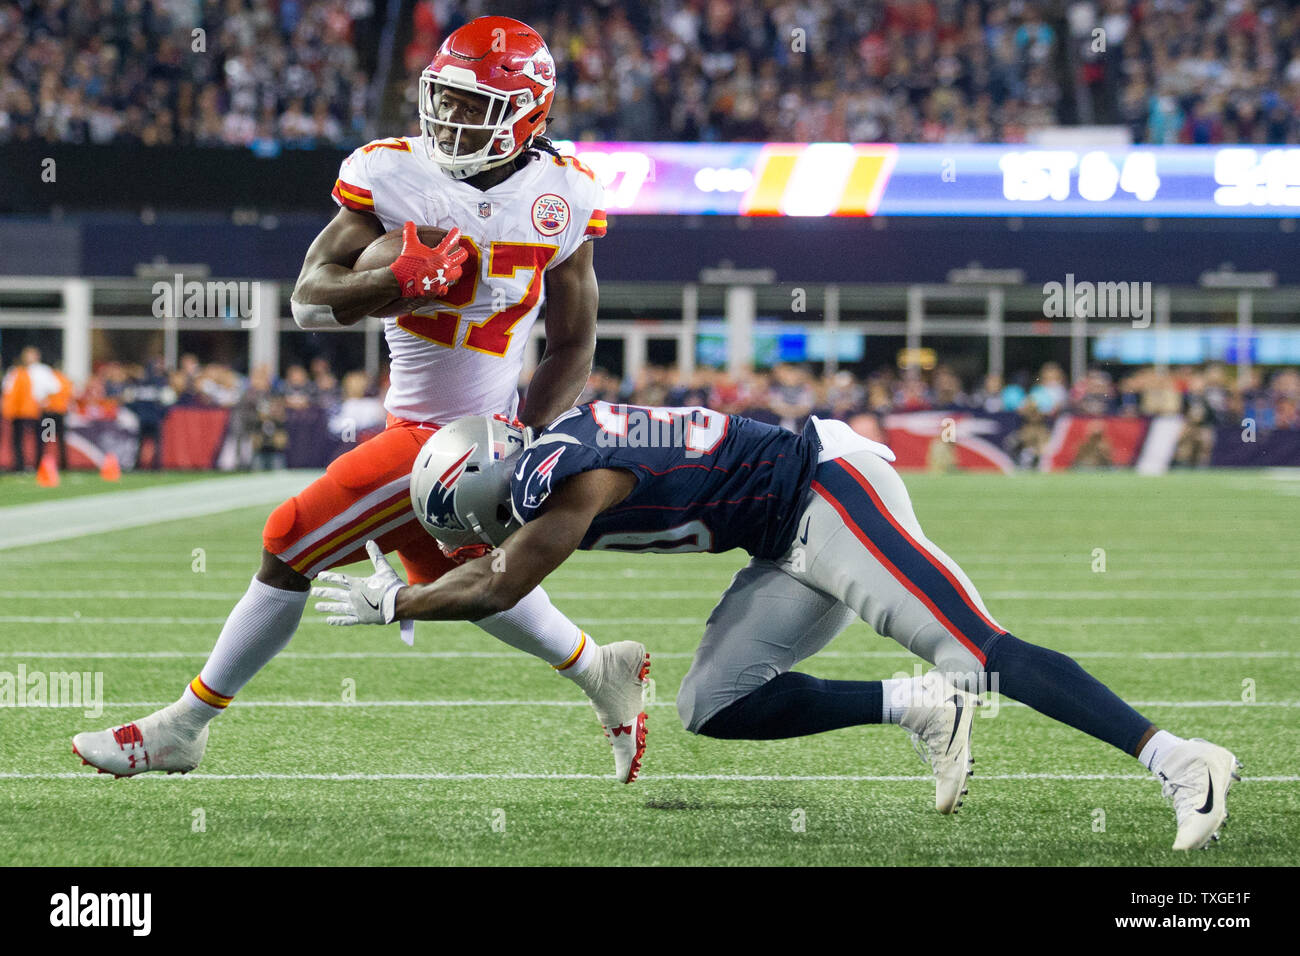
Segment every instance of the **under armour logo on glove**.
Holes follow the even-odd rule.
[[[461,278],[461,267],[468,257],[468,251],[459,244],[461,234],[457,228],[450,229],[436,247],[430,248],[420,242],[417,226],[409,221],[404,224],[402,252],[389,268],[398,280],[402,298],[413,298],[444,294]]]

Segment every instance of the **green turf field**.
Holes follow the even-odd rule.
[[[202,768],[187,777],[148,775],[118,782],[82,767],[69,751],[72,734],[136,718],[175,698],[200,665],[255,567],[265,507],[1,552],[0,672],[102,672],[105,712],[88,719],[79,708],[0,709],[0,864],[1124,864],[1294,864],[1300,833],[1300,480],[1284,474],[1234,472],[1148,479],[1130,475],[907,477],[923,527],[969,572],[998,621],[1019,637],[1069,653],[1163,727],[1232,747],[1246,764],[1221,844],[1191,856],[1172,853],[1173,813],[1145,769],[1105,745],[1007,702],[974,726],[975,778],[959,816],[937,816],[928,772],[898,727],[853,728],[795,741],[742,743],[694,738],[681,729],[672,701],[712,605],[745,557],[578,555],[546,584],[556,603],[600,640],[638,638],[652,650],[654,686],[643,779],[628,787],[612,783],[610,753],[592,713],[573,684],[466,625],[417,624],[414,649],[401,645],[395,628],[333,629],[309,616],[292,643],[215,722]],[[822,677],[873,679],[911,671],[919,662],[858,623],[801,668]]]
[[[188,471],[166,472],[154,475],[148,473],[124,472],[118,482],[105,482],[97,472],[82,470],[60,472],[60,484],[55,489],[37,486],[34,473],[18,474],[0,473],[0,506],[41,503],[92,494],[100,494],[116,490],[133,490],[165,484],[172,484],[217,477],[221,473],[206,471]]]

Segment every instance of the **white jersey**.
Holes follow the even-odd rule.
[[[575,159],[543,152],[499,184],[484,191],[450,177],[428,157],[424,141],[418,137],[375,141],[354,151],[343,163],[332,194],[338,205],[376,215],[386,230],[401,228],[406,221],[447,229],[459,227],[470,252],[460,279],[441,300],[416,312],[384,319],[390,355],[390,384],[385,409],[400,419],[444,424],[468,415],[515,414],[524,350],[545,297],[544,272],[566,260],[585,240],[605,234],[604,190],[589,169]]]

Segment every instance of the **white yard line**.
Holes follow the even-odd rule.
[[[319,709],[406,708],[572,707],[586,708],[590,703],[585,700],[463,700],[359,700],[354,702],[303,700],[275,701],[249,701],[239,700],[235,702],[240,708],[294,708]],[[1240,700],[1201,700],[1197,701],[1128,701],[1131,707],[1200,708],[1300,708],[1300,701],[1258,701],[1247,703]],[[104,709],[116,708],[155,709],[172,704],[174,700],[160,701],[118,701],[106,702],[101,705]],[[86,710],[85,704],[61,704],[4,709],[51,710],[65,709]],[[1004,699],[998,702],[998,707],[1027,708],[1026,704]],[[646,707],[676,707],[675,701],[655,701]]]
[[[1096,626],[1155,625],[1178,626],[1236,624],[1243,625],[1300,624],[1300,615],[1241,615],[1228,619],[1215,615],[1180,615],[1175,618],[1165,616],[1117,615],[1113,616],[1090,614],[1085,617],[1049,615],[1045,616],[1017,615],[1018,622],[1048,626]],[[72,615],[0,615],[0,624],[93,624],[97,625],[174,624],[223,624],[226,617],[84,615],[75,611]],[[656,625],[660,624],[704,626],[706,615],[685,617],[660,617],[654,616],[595,618],[573,616],[576,624],[597,626]],[[304,615],[304,622],[324,623],[322,618],[314,613]]]
[[[122,624],[126,625],[147,624],[223,624],[227,617],[119,616],[82,615],[78,611],[71,615],[0,615],[0,624]],[[573,621],[580,625],[597,625],[620,626],[669,624],[703,626],[705,617],[659,618],[654,617],[618,618],[589,618],[574,616]],[[325,624],[324,617],[314,612],[303,615],[303,623]],[[468,622],[449,622],[455,624]]]
[[[311,652],[285,651],[276,656],[276,660],[503,659],[529,663],[537,659],[521,651],[361,651]],[[1141,660],[1300,659],[1300,652],[1280,650],[1219,650],[1174,652],[1096,651],[1060,651],[1073,658]],[[202,659],[210,655],[210,649],[189,650],[119,651],[18,650],[0,652],[0,659],[50,659],[145,660]],[[813,659],[905,659],[914,657],[911,653],[900,648],[896,650],[866,651],[821,651]],[[652,659],[693,659],[694,652],[656,652],[652,650]]]
[[[5,530],[0,539],[0,550],[77,538],[89,535],[220,513],[245,507],[275,504],[297,493],[320,473],[315,471],[286,471],[200,480],[150,488],[81,496],[55,501],[0,508],[0,524]]]
[[[610,783],[611,775],[574,773],[479,772],[453,773],[362,773],[340,774],[312,773],[275,773],[217,774],[193,772],[188,774],[170,776],[148,772],[140,777],[167,781],[311,781],[334,782],[409,781],[594,781]],[[933,776],[909,775],[749,774],[661,773],[639,775],[638,783],[650,783],[662,781],[807,783],[812,782],[853,783],[933,782]],[[1137,781],[1156,782],[1150,774],[1089,774],[1010,773],[980,775],[979,781]],[[51,773],[0,772],[0,779],[33,780],[88,779],[99,775],[84,771]],[[1261,776],[1243,776],[1242,783],[1300,783],[1298,775],[1265,775]]]
[[[209,600],[234,602],[243,596],[244,591],[183,590],[60,589],[56,590],[18,590],[0,591],[0,599],[60,600],[81,599],[134,600]],[[1222,599],[1227,595],[1245,597],[1263,596],[1284,597],[1300,597],[1300,590],[1204,592],[1192,585],[1187,591],[1149,592],[1091,590],[1069,591],[984,591],[981,596],[1014,600],[1045,597],[1100,599],[1123,598],[1139,598],[1161,594],[1184,598],[1204,595],[1206,599]],[[661,597],[671,595],[707,597],[720,597],[727,584],[721,581],[717,590],[687,592],[638,588],[638,596]],[[573,592],[554,591],[548,586],[548,593],[569,595]],[[1280,578],[1287,572],[1276,572]],[[1099,588],[1105,584],[1098,578]],[[1300,576],[1299,571],[1288,576]],[[591,598],[590,591],[582,595]],[[558,586],[568,581],[557,581]]]
[[[1188,590],[1146,591],[1102,590],[1054,591],[1021,590],[1011,591],[983,590],[980,595],[988,602],[997,600],[1012,601],[1080,600],[1093,601],[1152,600],[1203,601],[1234,601],[1268,599],[1300,600],[1300,589],[1208,591],[1193,588]],[[84,598],[90,600],[157,600],[161,599],[237,601],[242,593],[141,591],[106,591],[30,591],[1,595],[10,599],[65,600]],[[658,590],[644,588],[636,592],[641,600],[699,600],[718,601],[724,589],[698,590]],[[547,593],[556,601],[588,601],[594,597],[591,591],[569,591],[547,587]],[[9,619],[0,617],[0,622]]]

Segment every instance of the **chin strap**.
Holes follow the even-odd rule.
[[[520,150],[509,156],[496,161],[488,160],[470,166],[454,169],[438,164],[450,177],[457,181],[461,181],[510,162],[517,162],[524,157],[533,146],[536,135],[529,137],[528,142]],[[437,149],[436,145],[431,142],[427,147],[430,158],[434,157]]]

